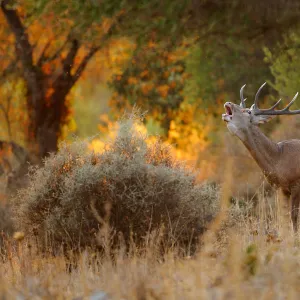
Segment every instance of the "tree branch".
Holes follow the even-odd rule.
[[[12,61],[11,61],[9,65],[1,72],[0,77],[0,83],[1,83],[5,80],[8,75],[15,73],[17,64],[17,59]]]
[[[86,67],[89,61],[94,55],[103,45],[103,44],[108,38],[112,33],[116,26],[122,19],[124,15],[123,11],[116,16],[116,20],[114,22],[103,37],[99,43],[99,46],[96,46],[92,47],[85,57],[83,58],[74,75],[73,76],[73,83],[76,83],[78,79],[79,79]]]
[[[30,101],[28,104],[32,107],[37,107],[42,104],[39,103],[42,95],[42,92],[39,86],[40,75],[39,71],[36,67],[33,62],[33,49],[31,44],[30,44],[28,36],[19,16],[16,10],[6,7],[9,1],[0,1],[0,7],[14,35],[16,40],[16,44],[15,46],[17,55],[19,56],[23,65],[24,74],[24,78],[26,81],[28,89],[28,93],[30,93],[32,97],[28,97],[26,101]]]
[[[62,47],[59,47],[55,53],[51,56],[45,59],[45,61],[52,61],[59,57],[59,56],[65,47],[71,39],[71,34],[69,34],[66,39],[61,46]]]
[[[10,9],[6,7],[7,1],[2,1],[1,4],[1,9],[11,29],[15,36],[16,40],[16,49],[25,67],[26,66],[33,66],[33,51],[32,47],[29,42],[28,36],[24,27],[15,9]]]
[[[74,63],[75,58],[77,53],[79,49],[79,44],[78,40],[74,39],[73,38],[71,47],[69,51],[69,52],[66,57],[63,61],[62,63],[63,65],[63,72],[66,74],[70,75],[70,73],[72,66]]]
[[[94,47],[90,49],[90,50],[85,56],[82,60],[75,72],[75,73],[72,78],[73,82],[73,85],[79,79],[85,69],[87,65],[90,60],[94,55],[100,48],[101,47]]]
[[[6,124],[8,132],[9,139],[11,140],[12,138],[11,126],[9,114],[10,107],[12,96],[13,95],[9,95],[7,98],[7,107],[5,108],[4,104],[0,102],[0,110],[2,110]]]
[[[52,42],[52,40],[49,40],[46,44],[42,51],[42,52],[37,62],[37,66],[40,67],[41,67],[44,62],[45,62],[46,58],[46,56],[45,55],[50,46]]]

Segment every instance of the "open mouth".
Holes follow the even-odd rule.
[[[233,113],[231,105],[229,103],[225,103],[224,107],[225,109],[225,114],[222,114],[222,119],[227,122],[229,122],[232,118]]]
[[[224,107],[225,107],[226,115],[232,116],[230,115],[232,115],[232,109],[230,105],[229,104],[225,104]]]

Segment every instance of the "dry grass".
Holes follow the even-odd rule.
[[[11,235],[14,231],[14,226],[13,221],[11,218],[11,208],[8,204],[8,203],[0,201],[0,254],[2,249],[3,243],[3,239],[7,238],[6,237]]]
[[[134,149],[149,149],[142,143],[132,150],[135,156],[133,177],[145,166],[145,157],[148,170],[163,170],[165,175],[170,171],[180,181],[167,187],[172,188],[171,199],[192,199],[183,197],[196,187],[197,191],[198,206],[192,205],[193,210],[201,214],[201,198],[205,204],[203,212],[218,212],[205,232],[198,232],[199,240],[197,251],[190,256],[189,251],[182,252],[179,244],[175,245],[164,242],[168,237],[173,235],[173,226],[163,226],[159,221],[151,230],[144,230],[139,243],[130,235],[126,242],[122,236],[115,245],[110,242],[115,235],[116,222],[104,222],[105,216],[97,216],[99,210],[95,212],[92,220],[96,224],[95,228],[101,235],[102,245],[105,251],[97,251],[92,247],[81,247],[79,252],[76,246],[67,253],[53,255],[51,244],[45,246],[42,235],[32,235],[29,229],[24,236],[20,231],[11,238],[5,236],[0,258],[0,294],[3,299],[134,299],[138,300],[155,299],[246,299],[298,299],[300,291],[300,259],[299,236],[293,234],[287,209],[280,200],[277,194],[267,195],[264,184],[257,190],[253,199],[232,199],[233,184],[231,160],[227,160],[227,166],[223,171],[223,186],[219,189],[209,186],[209,192],[196,184],[191,174],[180,167],[174,166],[168,156],[158,157],[155,151],[141,152]],[[65,171],[69,189],[59,189],[64,192],[54,199],[62,210],[68,195],[78,204],[73,211],[71,205],[67,206],[74,215],[83,202],[80,191],[87,195],[87,190],[81,185],[77,194],[76,184],[70,184],[71,180],[77,179],[71,174],[79,174],[79,180],[86,179],[93,180],[93,176],[101,173],[90,164],[82,170],[75,163],[66,165],[65,154],[61,153],[51,160],[47,163],[67,167]],[[45,181],[62,187],[63,177],[53,181],[52,173],[45,169],[35,174],[35,180],[30,189],[25,198],[21,200],[24,225],[32,217],[36,217],[35,213],[45,212],[44,201],[52,201],[52,197],[44,198],[44,192],[49,192],[49,186],[42,186]],[[105,153],[111,162],[123,156],[119,151]],[[124,149],[125,140],[119,139],[112,149]],[[135,145],[136,139],[133,135],[125,148]],[[184,224],[185,234],[189,235],[192,228]],[[215,199],[220,199],[220,207],[216,210]],[[158,184],[163,181],[164,177],[155,177]],[[135,192],[131,197],[141,192],[133,184]],[[73,223],[75,233],[78,225],[74,218]],[[130,203],[131,198],[123,198],[125,204]],[[120,171],[121,182],[127,179]],[[161,200],[154,196],[149,203]],[[19,229],[23,229],[21,219],[19,215]],[[55,210],[50,212],[51,218],[55,217]],[[133,169],[129,162],[126,171]],[[112,166],[112,172],[116,170],[118,164]],[[170,194],[166,194],[162,200],[163,203]],[[68,236],[59,233],[62,240]],[[43,220],[43,216],[38,216],[38,220]],[[73,230],[65,225],[64,229]],[[39,210],[33,209],[36,204]],[[161,150],[156,146],[153,150]],[[72,190],[73,196],[67,192]],[[149,153],[155,155],[149,158]],[[95,209],[89,205],[88,209]],[[140,222],[144,221],[140,215]],[[43,234],[48,234],[46,229]],[[162,242],[165,246],[161,249]]]
[[[0,294],[10,299],[21,297],[20,299],[80,299],[92,299],[91,296],[104,292],[109,299],[244,299],[246,294],[248,299],[297,299],[300,292],[300,251],[298,243],[298,237],[294,236],[284,208],[275,196],[269,199],[263,198],[264,192],[259,191],[259,205],[246,216],[240,219],[234,228],[223,231],[227,236],[228,243],[224,245],[219,239],[219,231],[222,223],[227,217],[226,203],[230,189],[230,181],[223,185],[222,210],[202,239],[202,248],[192,257],[178,257],[173,248],[166,252],[163,257],[156,253],[157,237],[147,244],[147,248],[142,248],[132,245],[130,253],[125,255],[122,247],[115,252],[114,260],[110,255],[100,255],[87,250],[82,252],[77,258],[79,263],[73,268],[69,268],[67,259],[63,256],[54,257],[39,253],[37,249],[21,238],[13,243],[8,240],[6,244],[7,253],[3,258],[0,270]]]

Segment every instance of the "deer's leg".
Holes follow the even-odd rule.
[[[297,232],[298,228],[298,217],[299,213],[300,195],[300,190],[298,189],[294,191],[293,191],[291,195],[291,217],[294,231]]]

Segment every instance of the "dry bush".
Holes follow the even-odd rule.
[[[5,203],[0,202],[0,248],[3,244],[3,238],[4,240],[5,236],[8,236],[12,234],[14,230],[14,227],[11,215],[11,209],[9,205]]]
[[[193,243],[198,235],[204,231],[208,223],[216,215],[218,204],[218,193],[217,188],[206,184],[201,185],[196,182],[196,175],[172,158],[169,148],[165,146],[159,141],[153,144],[146,143],[147,137],[139,133],[135,128],[135,124],[141,121],[135,113],[120,121],[119,131],[115,141],[109,144],[103,153],[97,154],[87,150],[86,143],[82,142],[76,142],[70,145],[63,145],[58,153],[46,159],[43,167],[32,169],[30,175],[30,186],[21,191],[15,201],[15,210],[18,229],[24,231],[31,236],[35,236],[39,242],[46,243],[54,248],[64,244],[76,249],[88,246],[102,246],[113,245],[121,236],[127,245],[133,242],[139,245],[145,242],[146,236],[153,232],[157,232],[164,246],[181,246]]]

